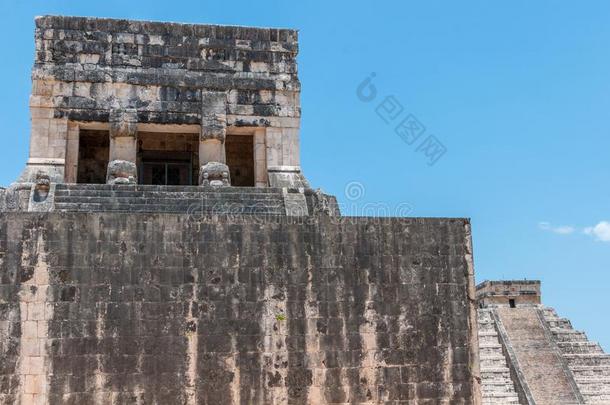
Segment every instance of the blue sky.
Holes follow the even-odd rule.
[[[27,158],[29,130],[28,100],[33,49],[33,17],[47,13],[222,24],[285,27],[300,29],[300,77],[303,85],[302,166],[312,185],[338,196],[349,212],[356,213],[368,204],[384,204],[390,207],[412,207],[411,215],[468,217],[472,219],[477,280],[519,278],[542,279],[544,301],[610,351],[610,325],[607,320],[610,273],[610,242],[599,239],[610,239],[610,199],[610,2],[513,1],[509,2],[369,1],[201,1],[176,0],[116,1],[0,0],[0,33],[2,93],[0,116],[3,131],[0,154],[0,184],[7,185],[17,177]],[[426,157],[417,147],[420,141],[408,146],[376,112],[377,104],[389,95],[404,108],[403,115],[412,114],[427,129],[421,139],[433,134],[448,151],[431,167]],[[378,99],[367,103],[356,97],[357,86],[374,71]],[[345,194],[346,184],[358,185],[361,197],[350,200]]]

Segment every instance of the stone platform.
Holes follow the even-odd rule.
[[[41,202],[35,200],[35,185],[22,185],[20,191],[10,189],[4,190],[0,195],[6,211],[53,211],[76,212],[111,212],[178,213],[199,216],[222,214],[228,215],[287,216],[312,216],[319,215],[338,216],[340,213],[336,198],[311,189],[295,189],[239,187],[162,186],[154,185],[59,184],[53,185],[47,198]],[[15,203],[11,209],[6,202],[12,199]]]

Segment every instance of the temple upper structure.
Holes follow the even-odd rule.
[[[33,88],[30,103],[32,126],[29,159],[19,182],[35,182],[37,177],[46,176],[54,183],[128,183],[166,185],[199,185],[203,180],[245,187],[308,187],[299,167],[300,85],[297,73],[298,34],[296,30],[165,23],[74,17],[45,16],[36,18],[36,56],[32,74]]]
[[[36,18],[35,43],[36,52],[32,75],[30,151],[26,166],[18,180],[7,189],[0,189],[0,211],[110,211],[191,212],[194,205],[200,205],[202,212],[305,216],[317,213],[339,214],[335,199],[311,188],[301,171],[299,155],[300,83],[297,74],[298,34],[296,30],[168,23],[76,17],[46,16]],[[212,199],[207,190],[215,190],[216,200],[200,204],[203,198]],[[115,194],[115,187],[129,187]]]
[[[513,307],[527,305],[537,305],[541,304],[541,282],[538,280],[502,280],[498,281],[485,281],[476,286],[476,294],[478,303],[480,308],[503,306]]]

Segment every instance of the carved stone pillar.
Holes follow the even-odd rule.
[[[109,161],[107,173],[107,183],[112,184],[122,183],[123,184],[133,184],[137,183],[137,168],[136,164],[137,156],[137,111],[134,109],[113,109],[110,113],[109,121],[110,127],[110,142]]]
[[[227,120],[226,118],[227,104],[226,93],[222,92],[208,91],[202,91],[202,114],[201,129],[199,149],[199,162],[201,167],[211,162],[226,163],[225,144]]]

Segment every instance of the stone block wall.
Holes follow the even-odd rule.
[[[33,101],[55,107],[54,118],[67,118],[86,121],[108,121],[109,107],[138,108],[138,122],[186,124],[201,124],[201,90],[227,91],[229,124],[256,126],[293,127],[300,115],[299,98],[300,84],[297,77],[296,57],[298,50],[298,35],[295,30],[180,24],[88,18],[45,16],[36,19],[36,57],[33,72]]]
[[[277,217],[208,217],[195,220],[184,215],[117,213],[3,213],[0,219],[0,403],[89,403],[281,404],[364,403],[479,404],[476,323],[469,222],[461,219],[367,219],[321,217],[304,222]]]

